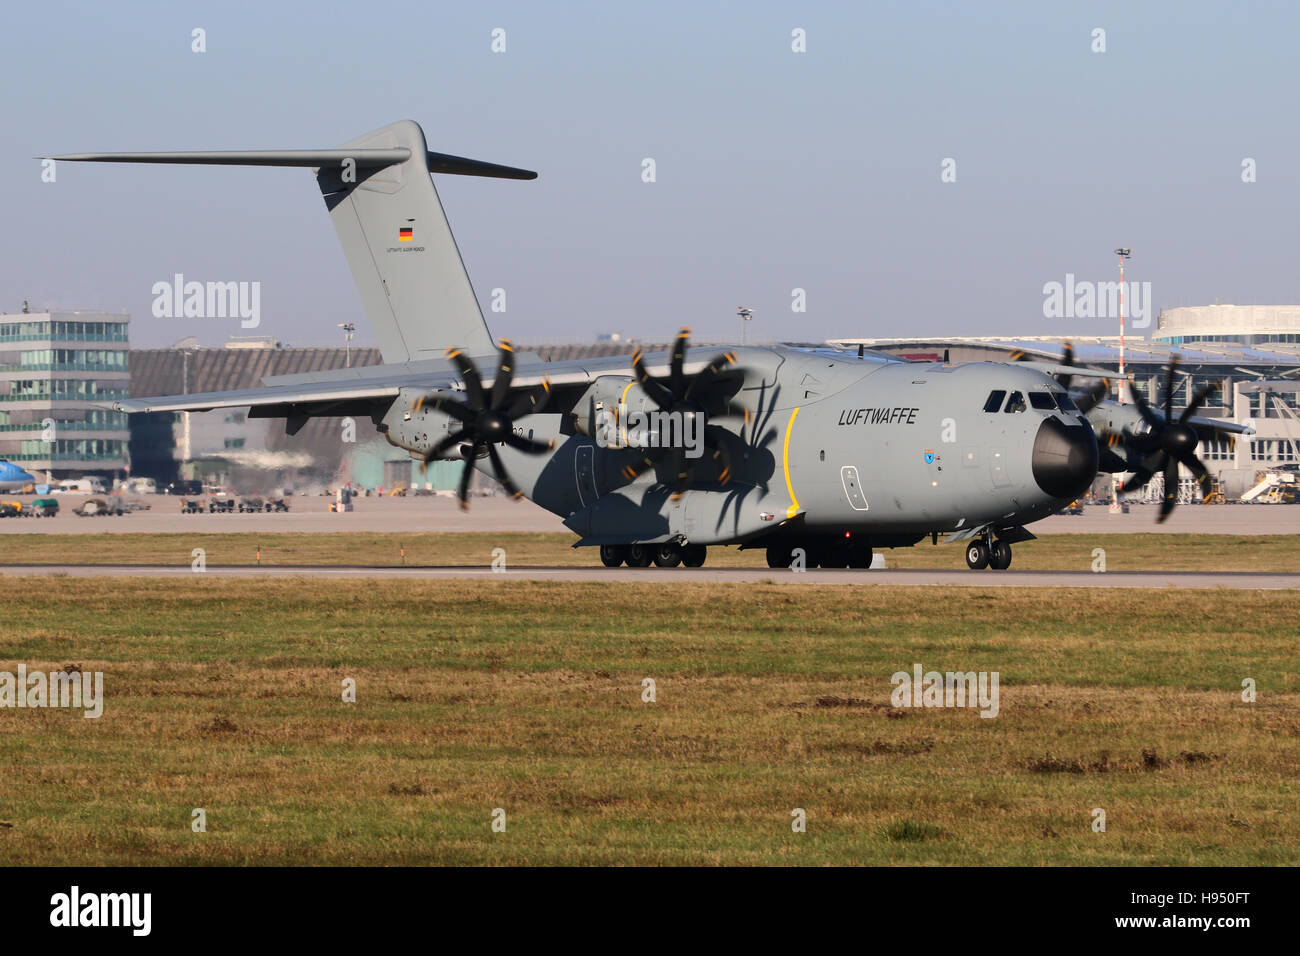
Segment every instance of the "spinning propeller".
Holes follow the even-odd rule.
[[[1193,473],[1204,498],[1208,498],[1212,488],[1212,481],[1207,470],[1194,453],[1200,437],[1188,420],[1219,387],[1214,383],[1208,383],[1198,389],[1187,407],[1175,421],[1172,412],[1173,391],[1178,359],[1176,355],[1171,357],[1165,382],[1163,417],[1155,413],[1137,391],[1130,389],[1134,404],[1149,429],[1146,433],[1135,434],[1125,430],[1118,433],[1105,432],[1099,437],[1110,446],[1121,444],[1130,455],[1130,461],[1141,458],[1131,477],[1120,485],[1121,491],[1138,489],[1146,485],[1157,471],[1163,471],[1164,489],[1158,521],[1163,522],[1176,506],[1180,462]]]
[[[513,371],[513,347],[507,338],[499,342],[499,363],[490,394],[486,392],[475,363],[458,349],[448,349],[447,355],[456,365],[464,382],[466,402],[457,401],[445,395],[432,394],[418,398],[413,407],[416,412],[426,404],[460,422],[461,426],[424,453],[425,465],[460,443],[466,462],[458,488],[458,498],[462,509],[468,508],[468,489],[476,460],[482,450],[486,449],[495,477],[511,496],[518,500],[523,494],[512,481],[502,462],[495,446],[500,442],[527,454],[542,454],[554,446],[554,442],[539,442],[515,433],[514,420],[539,411],[546,403],[551,388],[547,378],[541,385],[510,400]]]
[[[707,423],[708,415],[742,414],[748,423],[749,412],[741,406],[732,403],[722,387],[728,369],[736,363],[736,353],[729,351],[716,357],[700,372],[688,378],[684,373],[685,355],[688,349],[690,328],[683,328],[676,338],[671,355],[668,379],[662,380],[650,376],[644,365],[643,352],[638,348],[633,357],[633,367],[642,389],[662,412],[680,414],[683,421],[689,416],[701,421],[703,447],[712,453],[711,458],[719,465],[719,483],[725,487],[731,476],[731,459],[725,443],[730,434],[726,429]],[[695,464],[706,456],[688,459],[684,445],[672,447],[650,447],[640,461],[623,468],[622,472],[625,479],[632,480],[668,456],[672,455],[673,497],[678,498],[691,486]]]

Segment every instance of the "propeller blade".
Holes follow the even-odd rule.
[[[1144,421],[1153,429],[1159,428],[1163,424],[1161,420],[1151,409],[1145,400],[1137,390],[1130,388],[1129,391],[1135,405]]]
[[[702,391],[713,385],[722,374],[724,370],[735,363],[737,359],[735,353],[730,351],[716,357],[698,374],[694,377],[688,386],[684,397],[690,399],[697,390]]]
[[[1172,404],[1174,389],[1176,371],[1179,360],[1178,354],[1173,354],[1171,358],[1167,371],[1165,386],[1164,416],[1166,422],[1173,420],[1172,413]]]
[[[1113,452],[1108,448],[1103,446],[1099,450],[1099,472],[1114,474],[1126,472],[1130,470],[1127,460]]]
[[[412,412],[418,412],[427,404],[433,411],[441,411],[462,422],[468,421],[472,416],[472,410],[463,402],[435,393],[430,393],[417,399],[412,407]]]
[[[1208,471],[1198,458],[1193,454],[1189,453],[1178,460],[1192,472],[1198,484],[1203,500],[1209,497],[1212,491],[1213,483]]]
[[[468,489],[474,470],[474,463],[479,445],[475,443],[466,461],[459,484],[457,495],[461,510],[468,510]]]
[[[549,451],[554,448],[554,441],[543,442],[512,433],[503,440],[505,444],[517,450],[530,454],[539,454]]]
[[[1061,364],[1067,366],[1073,367],[1075,365],[1073,348],[1071,343],[1067,341],[1064,344]],[[1064,374],[1057,376],[1059,382],[1068,392],[1073,376],[1068,374]]]
[[[1207,383],[1197,390],[1193,397],[1191,402],[1179,417],[1178,422],[1183,423],[1198,410],[1211,395],[1218,391],[1218,385],[1215,383]]]
[[[465,429],[460,429],[447,436],[426,452],[423,459],[426,465],[431,462],[452,446],[465,441],[469,438],[469,431]]]
[[[671,392],[656,380],[651,377],[645,367],[642,351],[639,347],[633,355],[633,368],[643,390],[662,411],[672,411],[673,397]]]
[[[506,416],[513,420],[541,411],[549,401],[550,395],[550,381],[548,377],[536,388],[517,397],[506,411]]]
[[[656,461],[662,454],[662,450],[656,450],[648,453],[635,463],[625,466],[621,471],[623,477],[629,481],[633,480],[650,468],[653,467]]]
[[[1162,523],[1174,509],[1176,505],[1178,488],[1179,462],[1171,457],[1166,456],[1167,460],[1163,471],[1164,479],[1164,491],[1159,514],[1157,518],[1157,523]]]
[[[511,341],[506,338],[502,338],[499,343],[499,362],[491,393],[491,408],[499,409],[508,396],[513,376],[513,347]]]
[[[686,389],[683,372],[685,354],[688,348],[688,344],[690,329],[683,327],[677,335],[671,355],[670,366],[669,388],[674,402],[684,398]]]
[[[474,363],[458,349],[447,350],[447,356],[457,367],[465,384],[468,403],[471,409],[477,411],[485,409],[484,392],[480,375]]]
[[[1167,456],[1162,452],[1157,452],[1139,464],[1130,478],[1120,483],[1119,488],[1120,492],[1136,490],[1146,485],[1160,466],[1160,459]]]
[[[1076,405],[1085,415],[1094,408],[1107,394],[1109,390],[1108,385],[1103,381],[1098,381],[1081,396],[1075,400]]]
[[[523,497],[523,492],[514,484],[505,468],[495,447],[489,443],[487,447],[490,462],[497,480],[511,497],[517,500]]]

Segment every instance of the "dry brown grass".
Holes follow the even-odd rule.
[[[99,721],[57,710],[0,710],[0,851],[10,863],[1002,863],[1295,864],[1300,831],[1292,787],[1300,768],[1295,593],[1267,591],[1244,598],[1205,591],[965,591],[955,599],[936,589],[697,584],[676,588],[523,582],[108,580],[0,579],[0,667],[102,669],[109,699]],[[902,710],[889,707],[890,674],[920,661],[926,668],[1000,671],[1001,715],[988,721],[969,710]],[[208,833],[190,832],[192,808],[207,810]],[[1242,678],[1258,680],[1259,701],[1240,701]],[[808,833],[791,833],[790,811],[807,810]],[[358,703],[341,702],[340,681],[357,680]],[[1107,833],[1090,831],[1094,807],[1107,810]],[[491,833],[490,812],[506,809],[507,832]],[[642,703],[643,678],[657,681],[657,702]]]

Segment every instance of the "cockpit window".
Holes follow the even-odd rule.
[[[1006,390],[994,390],[989,395],[984,406],[984,411],[990,413],[994,413],[1000,410],[1003,400],[1006,395]]]
[[[1080,411],[1071,398],[1068,393],[1062,392],[1055,395],[1058,405],[1063,412],[1076,414]]]
[[[1032,407],[1037,410],[1056,411],[1056,405],[1050,393],[1044,392],[1031,392],[1029,397]]]
[[[1014,413],[1026,411],[1027,406],[1024,397],[1020,391],[1013,391],[1004,410],[1007,413]]]

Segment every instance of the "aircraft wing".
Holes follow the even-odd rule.
[[[1221,434],[1229,434],[1252,435],[1256,433],[1256,429],[1251,426],[1234,422],[1230,420],[1192,416],[1185,420],[1199,431],[1209,431]]]
[[[129,398],[112,402],[110,406],[113,410],[131,413],[175,411],[199,412],[220,408],[315,404],[374,399],[396,398],[400,390],[397,384],[356,382],[345,385],[334,381],[312,385],[276,386],[215,392],[144,398]]]
[[[316,414],[329,414],[320,407],[354,402],[389,401],[397,398],[403,389],[463,391],[464,386],[456,369],[439,360],[435,369],[413,369],[408,366],[373,366],[360,369],[325,371],[273,377],[262,387],[213,392],[123,399],[98,406],[128,413],[163,412],[199,412],[222,408],[292,407],[317,406]],[[552,363],[530,362],[513,378],[512,389],[519,390],[536,387],[545,379],[555,386],[585,385],[598,375],[619,372],[631,374],[629,356],[620,356],[595,362],[568,361]],[[484,362],[480,369],[485,381],[490,384],[495,373],[495,365]],[[651,364],[652,371],[665,374],[667,369]]]

